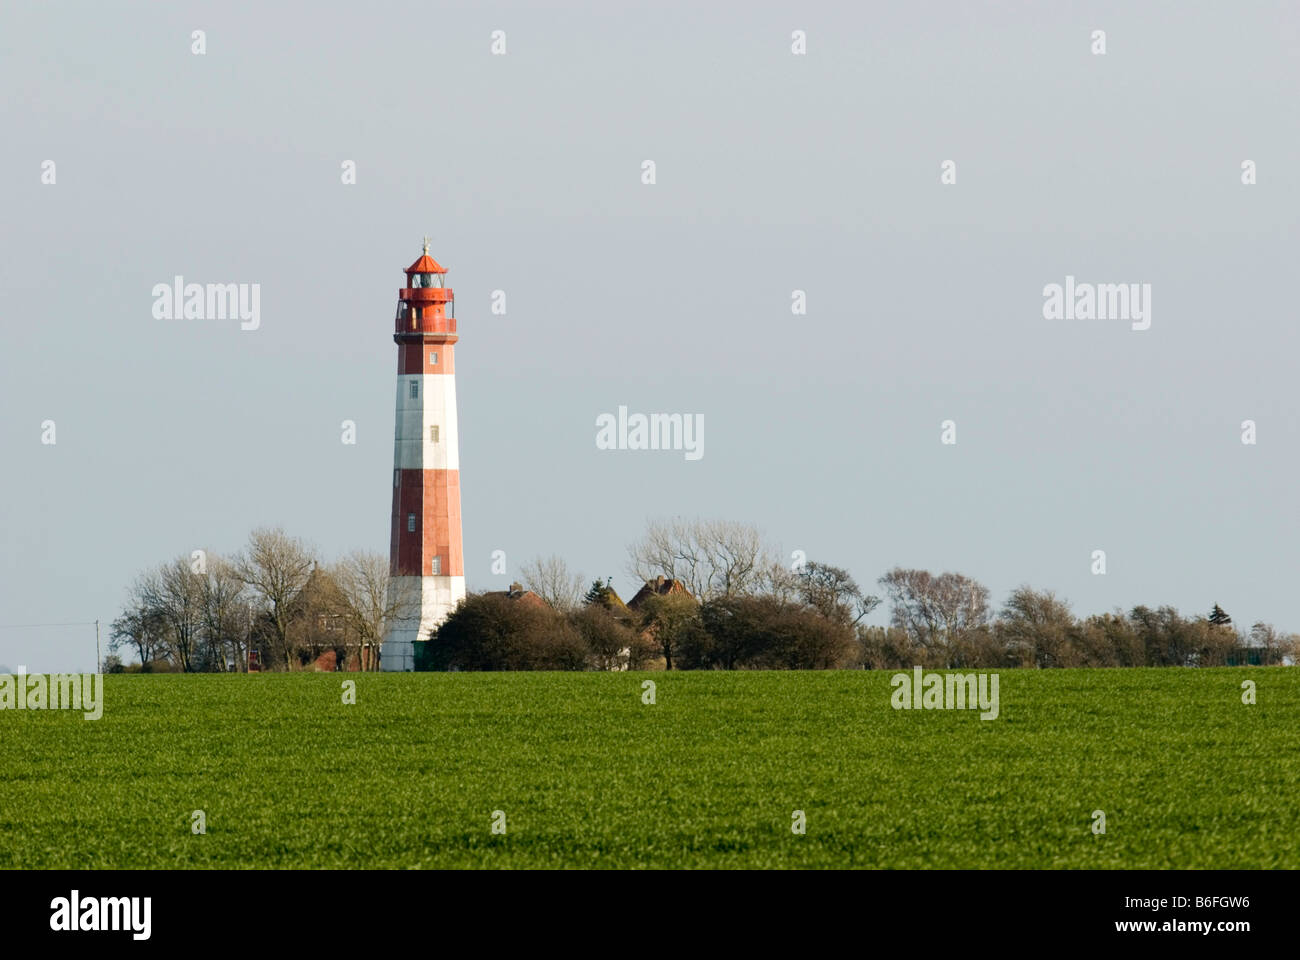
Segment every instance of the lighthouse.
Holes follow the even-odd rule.
[[[423,255],[405,270],[406,284],[399,292],[394,337],[398,350],[388,612],[380,660],[383,671],[409,671],[415,668],[415,640],[426,640],[465,595],[460,504],[457,413],[454,368],[454,345],[457,340],[453,293],[445,284],[446,270],[429,255],[429,240],[425,238]]]

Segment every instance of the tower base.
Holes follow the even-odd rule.
[[[384,672],[409,672],[416,670],[415,641],[428,641],[433,630],[442,623],[466,594],[464,576],[435,576],[417,577],[395,576],[390,579],[389,607],[393,612],[386,627],[380,654],[380,669]]]
[[[414,670],[414,643],[409,640],[389,639],[382,643],[380,665],[381,672],[410,672]]]

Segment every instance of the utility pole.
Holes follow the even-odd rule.
[[[96,668],[94,672],[98,674],[102,672],[102,663],[100,659],[100,632],[99,621],[98,618],[95,622],[96,634]]]

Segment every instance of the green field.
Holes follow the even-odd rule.
[[[1287,668],[1000,671],[1001,717],[983,722],[975,711],[894,711],[887,672],[589,673],[187,676],[108,676],[103,719],[88,722],[74,712],[0,710],[0,865],[6,868],[211,867],[937,867],[1216,868],[1300,867],[1300,670]],[[1240,682],[1257,681],[1258,704],[1242,705]],[[357,704],[342,704],[342,680],[357,681]],[[641,683],[657,681],[657,704],[642,704]],[[191,812],[205,811],[207,835],[191,833]],[[806,811],[806,835],[791,833],[793,810]],[[1091,813],[1104,810],[1108,832],[1093,835]],[[489,832],[495,810],[505,811],[507,833]]]

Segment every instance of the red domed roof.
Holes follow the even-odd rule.
[[[422,256],[405,271],[407,274],[420,273],[429,273],[444,274],[448,272],[429,255],[429,240],[427,236],[424,241],[424,251]]]
[[[424,254],[404,272],[409,274],[416,273],[428,273],[445,274],[447,271],[428,255]]]

